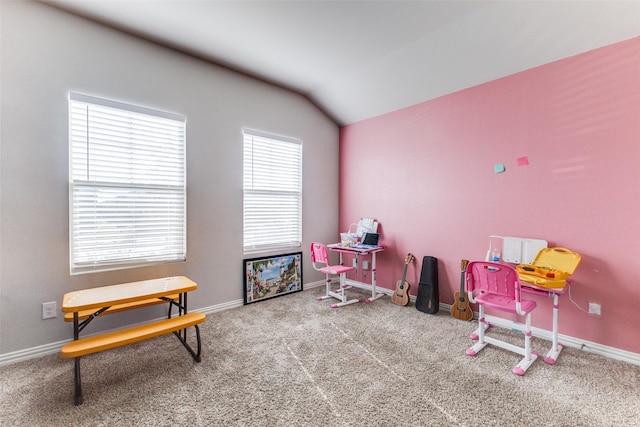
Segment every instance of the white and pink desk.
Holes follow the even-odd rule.
[[[371,291],[371,297],[366,299],[365,302],[370,302],[380,298],[386,294],[382,293],[378,293],[376,287],[376,254],[383,251],[386,247],[382,246],[378,246],[370,249],[365,249],[347,246],[344,246],[338,243],[326,245],[330,251],[338,253],[340,258],[338,263],[343,264],[343,255],[346,254],[353,255],[358,259],[362,256],[371,255],[371,283],[367,283],[347,278],[345,284],[348,286],[359,288]]]

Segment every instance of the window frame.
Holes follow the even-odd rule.
[[[186,116],[69,91],[69,262],[71,275],[133,268],[185,261],[187,244],[186,203]]]
[[[302,212],[303,190],[303,141],[298,138],[284,136],[248,128],[243,128],[243,249],[244,255],[283,249],[302,248]],[[267,157],[259,158],[266,167],[260,169],[256,161],[255,142],[262,144],[270,143],[285,147],[282,156],[295,161],[293,167],[286,167],[278,161],[274,161],[274,156],[278,152],[260,153]],[[251,204],[257,204],[260,197],[267,202],[272,201],[271,205],[276,206],[276,202],[281,202],[278,206],[287,206],[288,209],[272,220],[266,218],[268,213],[274,213],[274,208],[265,208],[265,215],[261,218],[255,218],[256,211]],[[255,179],[262,174],[279,177],[268,183]],[[265,227],[285,229],[289,228],[287,232],[272,233],[264,232]],[[286,185],[287,178],[296,177],[295,185]],[[247,151],[250,143],[254,149],[250,155]],[[247,164],[250,157],[252,163],[251,167]],[[251,176],[247,176],[249,168]],[[281,168],[275,168],[278,164]],[[293,218],[293,226],[290,225]]]

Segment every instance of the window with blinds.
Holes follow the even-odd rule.
[[[186,257],[186,214],[185,117],[178,115],[70,92],[69,116],[70,154],[70,261],[72,274],[135,267],[169,262],[184,261]]]
[[[244,129],[244,182],[243,186],[244,214],[243,228],[244,232],[244,253],[274,249],[301,246],[302,224],[302,140],[272,135],[257,131]]]

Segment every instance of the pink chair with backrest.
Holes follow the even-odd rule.
[[[345,291],[348,287],[346,284],[346,273],[355,269],[354,267],[339,265],[330,265],[329,253],[326,245],[316,242],[312,242],[310,249],[312,264],[314,269],[325,274],[326,286],[326,292],[324,296],[317,297],[317,300],[322,300],[330,298],[336,298],[341,302],[332,304],[331,307],[335,308],[350,304],[356,303],[362,301],[359,298],[348,300]],[[331,277],[339,275],[339,289],[332,289],[332,281]]]
[[[521,298],[521,286],[518,275],[515,269],[509,266],[490,262],[481,262],[477,261],[469,264],[466,271],[466,288],[470,302],[479,304],[479,319],[478,330],[472,335],[472,339],[477,336],[478,342],[465,351],[467,355],[474,356],[488,344],[497,346],[519,354],[525,357],[511,370],[515,375],[523,375],[539,355],[532,351],[530,343],[531,333],[530,319],[531,313],[536,307],[536,302],[531,300],[525,300]],[[485,307],[515,314],[521,316],[525,316],[525,328],[523,332],[525,339],[524,347],[520,347],[486,335],[486,330],[491,326],[485,319]]]

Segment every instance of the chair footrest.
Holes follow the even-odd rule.
[[[338,308],[343,306],[361,302],[361,299],[359,298],[355,298],[357,299],[348,300],[339,303],[335,303],[331,305],[331,308]]]
[[[67,358],[78,357],[122,346],[184,329],[198,324],[204,322],[206,317],[203,313],[193,312],[184,315],[126,329],[93,336],[72,341],[64,345],[61,349],[61,356]]]

